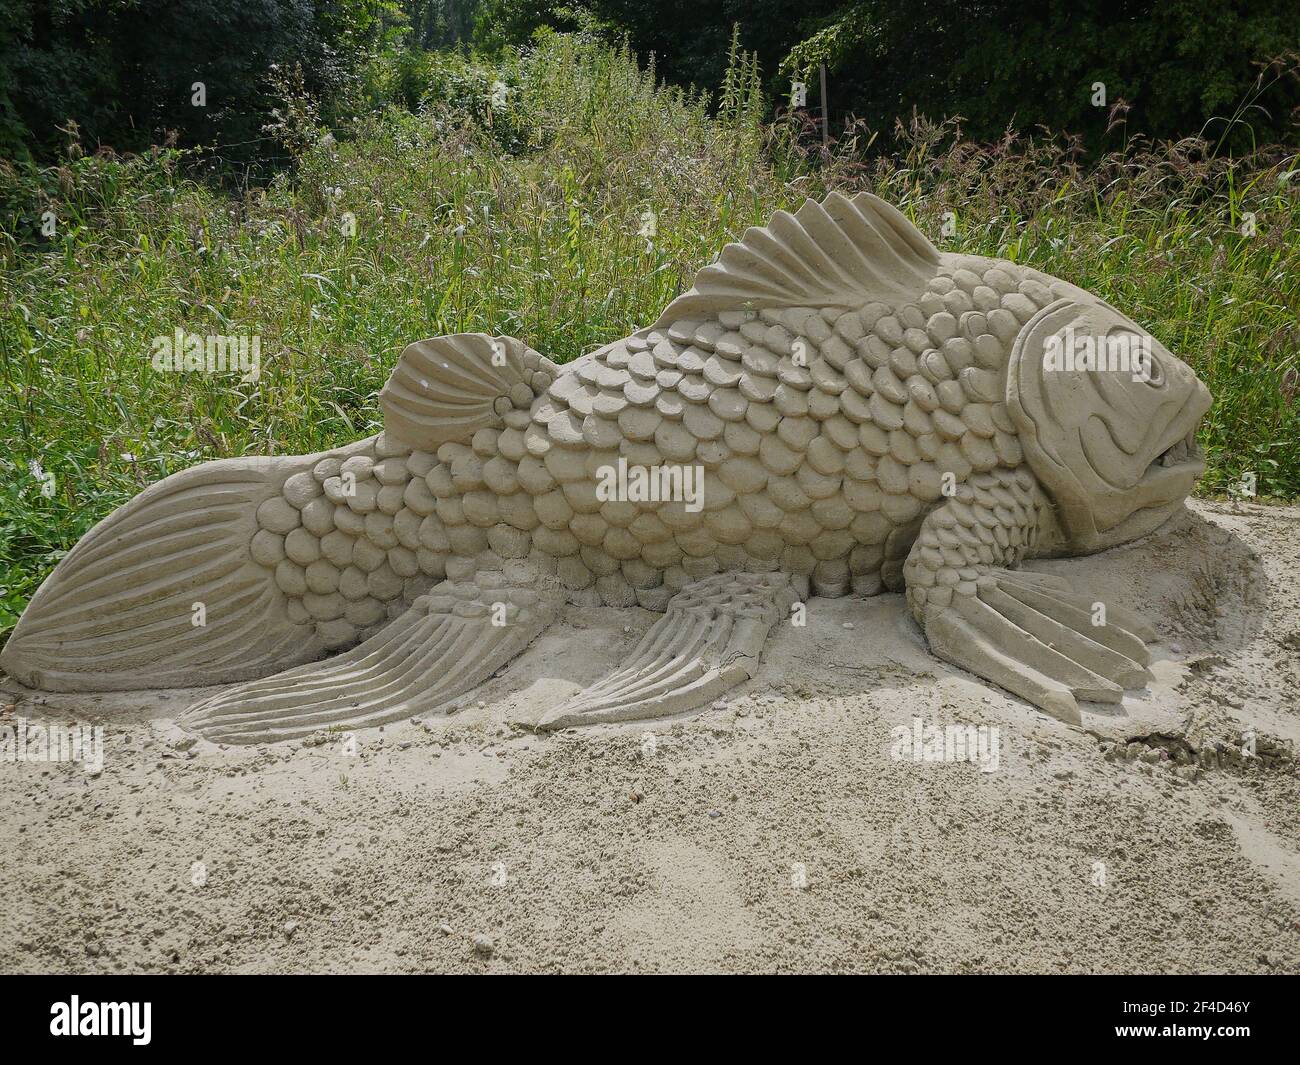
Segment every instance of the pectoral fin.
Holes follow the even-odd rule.
[[[525,648],[551,620],[554,604],[542,594],[523,588],[484,589],[474,584],[444,582],[414,601],[412,607],[369,640],[325,662],[310,664],[223,692],[187,711],[181,723],[210,739],[232,743],[271,742],[305,736],[322,729],[368,727],[433,710],[484,682]]]
[[[783,574],[722,573],[690,584],[669,601],[666,614],[648,630],[624,666],[543,717],[538,727],[547,730],[594,723],[662,717],[699,708],[755,675],[768,634],[798,597],[789,577]]]
[[[1006,689],[1068,723],[1080,723],[1079,700],[1119,704],[1126,689],[1142,688],[1149,682],[1147,641],[1156,637],[1150,626],[1118,606],[1108,606],[1104,614],[1092,610],[1097,600],[1075,594],[1063,578],[1013,569],[1031,549],[1046,515],[1047,501],[1028,474],[996,472],[976,477],[955,498],[928,515],[904,568],[910,604],[934,654]]]

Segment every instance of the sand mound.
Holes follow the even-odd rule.
[[[1300,731],[1300,509],[1197,504],[1144,542],[1092,558],[1036,564],[1147,614],[1161,631],[1154,686],[1116,709],[1089,704],[1077,729],[930,657],[899,596],[811,601],[806,629],[785,629],[770,643],[761,674],[711,710],[691,718],[534,736],[527,725],[621,660],[656,616],[639,610],[572,609],[455,714],[269,747],[223,748],[186,736],[173,719],[200,691],[43,696],[0,678],[0,725],[89,722],[105,726],[102,774],[69,763],[0,763],[0,967],[7,971],[1018,971],[1300,972],[1300,785],[1294,754]],[[968,736],[983,760],[912,761],[912,735],[948,744]]]

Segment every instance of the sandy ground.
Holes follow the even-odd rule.
[[[770,644],[759,678],[694,718],[536,735],[525,724],[620,661],[655,616],[645,612],[576,608],[454,714],[309,742],[231,749],[189,739],[171,720],[198,692],[42,697],[0,676],[0,723],[90,721],[105,726],[105,764],[95,777],[76,764],[0,762],[0,969],[11,972],[160,972],[439,971],[1300,972],[1300,780],[1294,759],[1300,716],[1300,509],[1197,503],[1145,542],[1089,559],[1034,564],[1158,621],[1157,683],[1142,697],[1068,727],[928,655],[898,596],[811,601],[805,629],[785,627]],[[895,760],[893,728],[980,724],[998,729],[998,765]],[[1240,755],[1244,730],[1255,733],[1255,757]]]

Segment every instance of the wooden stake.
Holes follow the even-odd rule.
[[[827,79],[825,63],[819,63],[822,122],[822,136],[824,149],[829,147],[829,114],[827,96]]]

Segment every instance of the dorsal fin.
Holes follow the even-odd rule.
[[[672,301],[655,325],[659,328],[684,318],[700,318],[723,310],[760,309],[767,307],[856,307],[875,301],[891,304],[913,297],[935,273],[940,253],[900,211],[872,194],[862,193],[851,199],[834,192],[819,204],[809,199],[794,215],[780,210],[766,227],[748,229],[741,242],[727,245],[716,262],[698,272],[692,289]]]
[[[497,426],[511,409],[528,410],[537,394],[547,389],[559,370],[554,364],[514,337],[493,337],[479,332],[439,336],[410,344],[404,350],[379,396],[387,433],[414,447],[431,451],[447,441],[467,442],[479,428]]]

